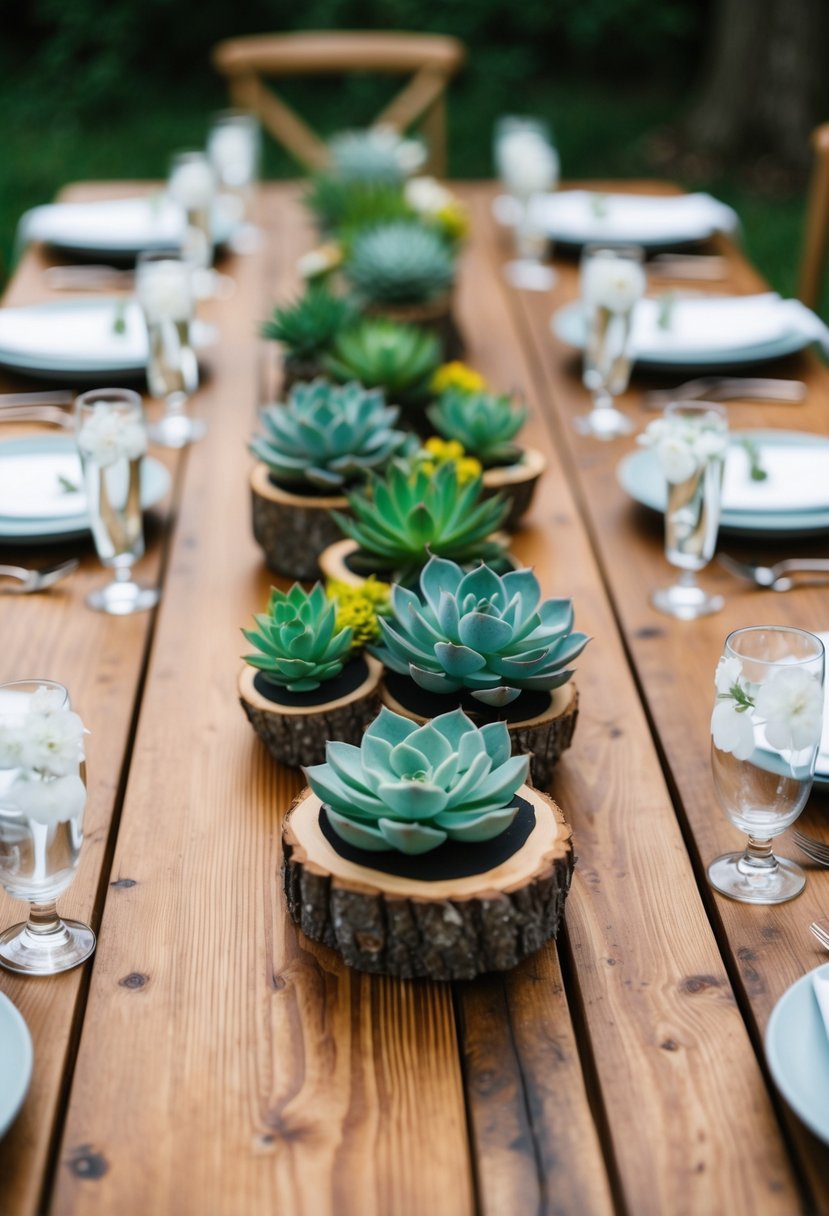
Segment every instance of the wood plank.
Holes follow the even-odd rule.
[[[805,930],[808,922],[829,909],[829,874],[806,865],[810,876],[805,894],[792,903],[768,908],[742,905],[719,896],[708,888],[703,867],[718,854],[741,847],[741,838],[716,805],[710,771],[708,722],[713,701],[713,673],[725,637],[732,628],[763,622],[791,624],[825,630],[829,612],[829,589],[802,589],[787,595],[754,589],[713,565],[701,574],[700,583],[727,596],[724,612],[692,623],[675,621],[653,610],[648,601],[649,592],[674,577],[663,556],[661,518],[630,502],[616,480],[616,464],[634,445],[633,438],[604,443],[577,435],[570,420],[589,406],[588,395],[581,385],[579,360],[548,331],[551,312],[578,294],[575,264],[559,261],[560,282],[551,294],[511,293],[508,298],[521,332],[529,336],[538,392],[544,396],[548,420],[595,547],[667,767],[680,801],[680,820],[689,840],[703,898],[725,947],[725,958],[762,1064],[761,1038],[773,1005],[789,984],[824,958]],[[810,387],[807,403],[802,406],[738,403],[728,405],[732,428],[759,426],[825,433],[829,390],[829,372],[813,354],[783,360],[766,374],[804,378]],[[829,1152],[784,1111],[783,1116],[796,1143],[798,1165],[809,1179],[814,1210],[829,1211]],[[818,554],[825,550],[824,539],[798,542],[760,537],[755,545],[723,536],[721,548],[764,562],[797,552]],[[730,259],[733,277],[718,290],[755,291],[766,286],[745,260],[722,238],[712,246]],[[653,381],[637,377],[621,404],[640,429],[652,416],[641,408],[639,393]],[[829,839],[822,812],[826,797],[815,794],[802,824]],[[802,860],[786,836],[780,842],[780,853]],[[772,1097],[780,1109],[784,1106],[772,1089]],[[700,971],[703,988],[710,983]]]
[[[254,330],[272,293],[286,294],[297,250],[310,241],[307,229],[278,188],[267,197],[272,252],[264,267],[247,262],[223,332],[215,376],[204,393],[212,429],[192,456],[151,665],[112,872],[137,884],[113,891],[107,903],[71,1097],[52,1211],[61,1212],[237,1213],[288,1210],[313,1216],[350,1213],[471,1212],[473,1203],[463,1100],[450,988],[379,980],[348,972],[331,953],[299,939],[288,919],[279,884],[281,818],[300,783],[299,775],[274,766],[246,723],[235,694],[241,626],[265,600],[269,581],[250,534],[245,443],[257,404]]]
[[[501,259],[489,214],[489,192],[473,188],[464,192],[472,207],[475,254],[463,266],[464,332],[470,343],[470,361],[497,386],[524,385],[535,411],[526,439],[552,458],[528,531],[519,538],[519,555],[533,563],[547,593],[574,595],[577,624],[596,639],[578,662],[581,716],[573,746],[560,762],[552,792],[573,825],[579,862],[566,916],[572,971],[568,1000],[582,1012],[587,1039],[579,1044],[595,1062],[599,1102],[609,1124],[609,1144],[628,1211],[640,1213],[733,1211],[796,1212],[803,1204],[765,1083],[708,921],[597,568],[588,550],[565,470],[569,457],[566,443],[543,428],[539,404],[549,405],[549,385],[521,350],[521,330],[499,271]],[[533,1008],[540,1025],[544,1009],[519,971],[509,993],[524,1015]],[[539,1076],[539,1059],[529,1054],[521,1063],[527,1077]],[[539,310],[548,321],[549,299],[540,296]],[[583,460],[594,467],[599,457],[589,451]]]

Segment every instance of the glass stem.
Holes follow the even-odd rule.
[[[128,583],[132,581],[132,568],[131,564],[120,564],[114,567],[114,581],[117,583]]]
[[[56,910],[56,903],[54,900],[46,903],[31,903],[26,929],[28,933],[39,940],[45,940],[65,933],[65,928]]]
[[[165,402],[167,415],[171,417],[177,417],[184,413],[187,400],[187,395],[182,392],[174,392],[167,395]]]
[[[683,569],[678,574],[676,584],[684,588],[693,588],[697,586],[695,573],[691,570]]]
[[[745,852],[738,866],[750,873],[767,875],[776,868],[778,864],[773,852],[773,840],[769,838],[759,840],[749,835]]]
[[[606,388],[599,388],[594,391],[593,398],[593,407],[598,410],[605,409],[610,409],[614,408],[613,398]]]

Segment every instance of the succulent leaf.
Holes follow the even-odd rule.
[[[569,666],[582,652],[590,639],[583,633],[571,632],[573,621],[572,601],[563,599],[540,601],[541,591],[537,578],[531,570],[512,571],[502,576],[483,565],[465,574],[458,566],[434,555],[420,574],[420,592],[392,590],[392,616],[380,622],[383,643],[372,650],[392,671],[407,671],[416,684],[430,692],[451,694],[462,688],[484,704],[499,708],[513,701],[525,690],[551,691],[565,684],[573,674]]]
[[[355,382],[340,387],[319,379],[295,385],[286,404],[266,406],[259,412],[264,433],[253,437],[249,445],[251,453],[265,463],[276,481],[291,486],[312,486],[337,491],[371,471],[382,469],[406,442],[406,434],[392,428],[399,412],[395,407],[386,407],[382,391],[365,389]]]
[[[287,594],[272,588],[267,613],[255,615],[256,630],[242,629],[243,635],[258,653],[243,655],[245,662],[261,671],[265,679],[292,692],[312,691],[326,681],[339,675],[350,653],[353,633],[349,627],[335,630],[335,604],[327,599],[320,584],[316,584],[309,594],[298,584],[294,584]]]
[[[525,408],[514,406],[508,395],[497,395],[484,392],[466,392],[453,387],[442,393],[438,401],[427,409],[427,416],[437,432],[445,438],[459,441],[467,454],[479,460],[485,468],[515,463],[520,459],[521,451],[513,440],[526,422],[527,412]]]
[[[384,708],[365,734],[360,748],[334,742],[327,744],[326,763],[305,769],[308,782],[325,806],[331,828],[348,843],[374,851],[389,847],[410,854],[429,852],[448,838],[473,842],[492,838],[508,827],[517,812],[513,797],[529,772],[528,756],[510,757],[506,725],[498,722],[504,736],[488,727],[479,730],[459,709],[420,727]]]

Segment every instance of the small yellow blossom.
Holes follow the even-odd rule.
[[[467,365],[461,361],[453,361],[441,365],[435,372],[430,385],[431,389],[434,393],[439,394],[449,389],[472,393],[485,391],[487,386],[483,377]]]
[[[450,239],[456,241],[461,240],[467,236],[470,226],[468,213],[465,207],[455,199],[438,210],[435,215],[435,219]]]
[[[353,630],[352,647],[355,651],[380,640],[381,635],[377,619],[379,615],[388,615],[390,604],[390,585],[378,580],[372,574],[360,587],[334,580],[327,582],[326,591],[327,596],[336,602],[336,627],[338,631],[347,626]]]
[[[434,435],[426,440],[420,455],[415,457],[413,468],[413,477],[419,470],[430,476],[434,475],[440,465],[454,462],[459,485],[464,485],[482,474],[482,465],[476,458],[465,456],[465,450],[458,440],[444,440]]]

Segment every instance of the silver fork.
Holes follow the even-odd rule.
[[[39,570],[0,564],[0,592],[10,594],[26,594],[45,590],[75,571],[79,565],[79,559],[71,559],[54,566]],[[7,578],[17,580],[17,584],[7,585],[2,581]]]
[[[0,409],[0,424],[7,422],[25,422],[44,423],[58,426],[68,429],[74,427],[74,419],[72,413],[61,408],[53,406],[8,406]]]
[[[716,401],[741,400],[766,400],[793,403],[800,403],[806,398],[807,387],[802,381],[749,377],[728,377],[712,376],[693,379],[671,389],[646,391],[642,396],[642,406],[651,411],[661,410],[672,401],[685,400],[711,400]]]
[[[795,829],[792,834],[793,841],[800,850],[815,863],[823,867],[829,868],[829,846]]]
[[[743,563],[724,553],[717,554],[717,562],[733,574],[754,583],[758,586],[780,592],[788,591],[796,586],[811,585],[818,585],[829,581],[829,559],[814,558],[794,559],[785,559],[769,567]],[[788,575],[821,574],[826,578],[817,580],[796,580]]]
[[[809,928],[810,931],[824,949],[829,951],[829,931],[826,927],[827,921],[821,922],[817,921],[810,923]]]

